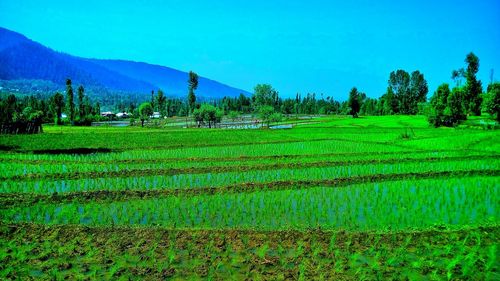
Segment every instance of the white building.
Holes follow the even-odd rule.
[[[130,114],[126,112],[119,112],[121,113],[117,113],[116,116],[118,118],[126,118],[130,117]]]

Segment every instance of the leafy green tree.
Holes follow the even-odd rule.
[[[191,71],[189,72],[188,85],[188,102],[189,112],[191,112],[192,113],[195,108],[196,100],[195,90],[198,88],[198,84],[199,76],[195,73]]]
[[[295,113],[295,99],[293,99],[287,98],[289,99],[285,99],[282,104],[281,107],[280,111],[284,114],[290,115],[289,114]]]
[[[300,94],[298,92],[296,95],[294,108],[296,116],[297,115],[301,112],[301,105],[302,99]]]
[[[69,110],[68,114],[70,114],[68,116],[72,124],[74,121],[75,115],[75,111],[74,94],[73,92],[71,79],[67,79],[66,81],[66,85],[67,105],[67,110]]]
[[[157,94],[157,101],[158,109],[162,117],[167,116],[168,113],[167,112],[166,103],[167,99],[162,90],[160,89]]]
[[[217,109],[213,105],[207,104],[203,104],[200,108],[200,109],[202,112],[203,120],[208,123],[209,128],[212,128],[212,124],[214,124],[216,120],[217,116]]]
[[[8,96],[6,102],[6,116],[7,122],[12,122],[12,120],[13,120],[17,110],[17,99],[15,95],[12,94]]]
[[[240,94],[238,98],[237,104],[238,106],[238,111],[244,113],[250,113],[251,109],[251,98],[244,96],[246,95]]]
[[[151,115],[153,115],[154,112],[151,103],[145,102],[146,103],[142,103],[139,107],[139,113],[141,121],[141,126],[144,127],[144,122],[149,119]]]
[[[418,115],[429,116],[431,112],[430,109],[431,111],[430,103],[428,102],[421,102],[417,104],[418,110]]]
[[[392,89],[391,87],[388,87],[386,93],[380,97],[380,101],[379,110],[380,110],[382,115],[393,115],[397,110],[398,104]]]
[[[454,126],[458,124],[461,120],[466,120],[465,108],[463,104],[463,98],[466,92],[461,88],[456,87],[450,92],[449,85],[445,83],[439,86],[437,90],[434,94],[430,101],[431,109],[430,111],[429,122],[436,127],[443,126]]]
[[[50,101],[50,105],[52,109],[53,113],[55,117],[55,124],[57,125],[61,125],[62,123],[61,119],[63,110],[65,105],[64,98],[64,96],[58,92],[53,95]]]
[[[451,124],[455,124],[462,120],[466,120],[465,107],[464,109],[463,102],[464,92],[461,88],[455,87],[448,96],[447,100],[447,104],[445,109],[444,114]]]
[[[18,107],[17,100],[16,96],[11,94],[4,100],[0,99],[0,124],[8,124],[12,122],[16,114],[17,109]]]
[[[95,113],[94,114],[96,115],[100,115],[101,113],[100,108],[100,104],[101,103],[97,102],[96,103],[94,111],[95,109]]]
[[[500,83],[496,82],[489,85],[487,90],[487,94],[485,98],[484,103],[485,111],[487,112],[494,118],[499,122],[500,122]]]
[[[409,88],[408,107],[407,111],[409,115],[410,114],[414,115],[418,113],[418,103],[425,102],[427,98],[428,89],[428,85],[426,79],[425,81],[424,75],[417,70],[411,73]]]
[[[348,105],[350,109],[349,114],[353,116],[353,118],[357,118],[360,110],[361,105],[360,98],[360,94],[357,89],[356,87],[353,87],[350,92],[349,94]]]
[[[281,114],[282,113],[276,112],[272,114],[271,114],[270,118],[269,116],[270,122],[277,123],[282,121],[283,119],[283,115]]]
[[[377,100],[375,99],[370,98],[366,98],[363,102],[361,106],[360,113],[362,115],[378,115],[378,113],[376,109]]]
[[[44,109],[43,104],[39,99],[33,96],[25,97],[22,100],[13,95],[9,95],[5,100],[0,99],[0,133],[22,134],[26,133],[30,134],[42,132],[42,122],[45,115],[41,109]]]
[[[83,111],[85,116],[92,115],[94,110],[89,98],[86,95],[83,100]]]
[[[409,96],[410,94],[409,88],[410,82],[410,75],[405,71],[400,69],[395,72],[394,71],[390,73],[389,84],[389,88],[390,86],[397,100],[397,108],[393,108],[394,113],[409,114],[410,102]]]
[[[84,101],[84,89],[82,85],[80,85],[77,90],[78,99],[79,111],[79,115],[80,119],[83,119],[86,115]]]
[[[221,109],[217,108],[216,109],[214,125],[216,128],[216,124],[221,123],[222,121],[223,115],[224,117],[224,113]]]
[[[263,105],[259,107],[259,116],[263,122],[267,124],[267,126],[268,128],[271,121],[271,117],[274,112],[275,114],[275,112],[273,107],[269,105]]]
[[[202,124],[204,124],[204,115],[205,113],[200,110],[201,108],[201,107],[194,110],[193,111],[192,116],[194,120],[197,125],[198,128],[201,127]]]
[[[390,104],[392,111],[386,108],[385,112],[390,112],[394,113],[414,115],[418,113],[418,102],[426,102],[426,96],[428,92],[428,86],[423,74],[417,70],[412,72],[411,75],[407,72],[401,69],[394,72],[394,71],[390,73],[389,84],[390,93],[394,94],[394,100],[392,100],[392,96],[388,95],[391,101],[384,104],[387,108]]]
[[[34,122],[42,124],[41,123],[43,115],[43,112],[39,110],[37,110],[29,106],[23,109],[22,115],[25,120],[29,122]]]
[[[154,90],[152,90],[151,93],[151,99],[150,103],[152,108],[153,108],[153,112],[154,111],[156,106],[155,99]]]
[[[6,101],[3,100],[0,95],[0,125],[7,123],[7,114],[6,105]]]
[[[208,124],[209,128],[215,127],[218,122],[219,124],[221,120],[223,115],[223,112],[217,108],[210,104],[202,104],[201,106],[193,111],[193,117],[199,128],[202,124]]]
[[[20,114],[16,114],[14,121],[16,125],[18,131],[22,131],[24,133],[42,133],[42,124],[43,112],[39,110],[34,109],[30,106],[26,106]]]
[[[252,97],[253,100],[254,110],[259,111],[260,111],[260,107],[269,106],[273,107],[275,110],[278,103],[278,93],[271,85],[267,84],[257,84],[254,89],[254,93]]]
[[[466,93],[464,103],[467,112],[473,114],[477,116],[481,115],[482,91],[482,85],[481,81],[477,79],[476,75],[479,69],[479,59],[476,55],[471,52],[467,55],[465,60],[467,67],[465,74],[466,80]]]
[[[429,117],[429,122],[436,127],[443,125],[444,114],[447,104],[450,93],[449,85],[445,83],[440,85],[433,95],[430,100],[431,108],[431,113]]]
[[[237,111],[230,111],[228,114],[228,116],[234,123],[235,121],[239,116],[241,114]]]

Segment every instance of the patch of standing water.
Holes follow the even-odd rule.
[[[272,129],[292,129],[293,127],[293,125],[291,124],[283,124],[285,125],[281,125],[271,126],[268,128]]]

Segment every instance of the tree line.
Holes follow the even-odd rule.
[[[427,102],[428,85],[423,73],[417,70],[410,73],[401,69],[389,73],[387,91],[379,98],[370,98],[363,92],[354,87],[350,90],[347,101],[338,101],[331,97],[309,93],[304,96],[298,94],[294,97],[284,98],[280,97],[278,91],[269,84],[259,84],[255,86],[253,95],[249,97],[241,94],[237,97],[226,97],[209,101],[199,99],[196,95],[198,84],[198,75],[191,71],[187,78],[187,98],[168,98],[161,89],[151,92],[151,99],[138,105],[134,102],[120,102],[114,106],[117,111],[130,113],[131,117],[140,119],[142,126],[157,111],[161,117],[182,116],[192,118],[199,127],[206,126],[210,128],[221,122],[224,115],[234,121],[242,114],[252,114],[267,124],[281,121],[283,117],[304,114],[311,115],[324,114],[351,115],[355,118],[361,115],[392,115],[396,114],[413,115],[427,115],[430,124],[436,127],[443,126],[455,126],[471,115],[479,116],[484,111],[500,122],[500,84],[493,81],[493,76],[484,94],[481,81],[476,76],[479,69],[479,58],[470,52],[465,59],[466,67],[451,71],[455,86],[451,89],[448,83],[441,84]],[[101,121],[99,102],[92,103],[81,85],[77,88],[76,102],[71,80],[67,78],[65,96],[57,92],[47,100],[32,96],[19,99],[12,95],[0,99],[0,122],[3,133],[35,133],[41,131],[41,124],[53,122],[58,125],[66,123],[77,126],[88,126],[94,121]],[[63,119],[63,112],[68,116]]]
[[[197,104],[194,92],[190,87],[188,95],[189,108],[196,108],[191,112],[197,124],[206,124],[210,127],[220,121],[224,113],[233,119],[239,114],[253,114],[258,116],[263,123],[279,122],[286,116],[306,114],[310,115],[327,114],[350,115],[357,117],[361,115],[380,115],[403,114],[414,115],[420,113],[419,104],[425,103],[428,90],[427,83],[422,73],[415,71],[410,74],[402,69],[390,73],[388,84],[387,93],[378,99],[369,98],[355,87],[350,91],[348,100],[340,102],[329,96],[325,98],[322,94],[318,97],[315,93],[309,93],[304,96],[298,94],[293,98],[280,98],[278,91],[268,84],[259,84],[255,86],[253,95],[249,97],[242,95],[238,97],[225,97],[210,104]]]
[[[80,85],[77,89],[76,104],[71,80],[67,78],[66,85],[66,96],[58,92],[48,98],[43,98],[35,96],[30,96],[22,98],[17,98],[13,93],[4,97],[0,96],[0,121],[1,133],[12,133],[16,134],[25,133],[38,133],[42,132],[42,123],[53,123],[60,126],[66,122],[76,126],[88,126],[94,121],[98,121],[102,119],[100,115],[100,106],[99,102],[92,104],[90,100],[85,94],[84,87]],[[63,113],[67,113],[67,118],[63,119]]]
[[[500,110],[499,106],[500,92],[500,84],[493,81],[493,71],[491,74],[490,84],[488,85],[486,93],[483,93],[482,83],[476,76],[479,69],[479,58],[472,52],[465,57],[466,69],[462,68],[452,71],[452,78],[455,82],[454,86],[450,91],[450,85],[446,83],[441,84],[430,99],[429,123],[436,127],[443,126],[455,126],[468,118],[466,116],[480,116],[483,111],[488,113],[498,121],[500,121]],[[464,78],[465,84],[461,85]]]

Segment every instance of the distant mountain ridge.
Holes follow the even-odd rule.
[[[128,93],[145,97],[149,97],[152,90],[162,89],[169,96],[184,97],[187,93],[187,85],[188,73],[159,65],[123,60],[109,60],[82,58],[55,51],[29,39],[23,35],[0,27],[0,80],[45,80],[63,86],[67,77],[72,79],[75,84],[81,84],[94,90],[97,95],[112,92]],[[206,98],[220,98],[224,96],[237,96],[241,94],[250,95],[247,91],[241,90],[204,77],[200,77],[197,95]]]

